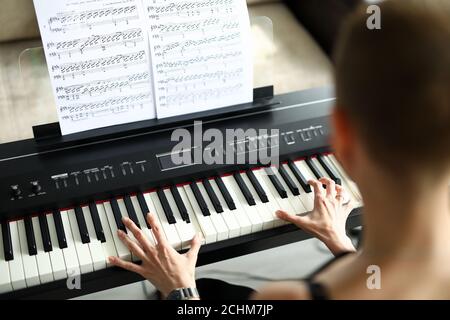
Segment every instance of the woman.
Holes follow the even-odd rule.
[[[344,204],[345,192],[330,180],[311,181],[315,194],[315,209],[307,216],[297,216],[293,213],[277,212],[279,217],[295,224],[323,241],[337,258],[307,281],[273,283],[252,296],[261,299],[450,299],[450,223],[448,185],[450,178],[450,11],[447,1],[396,0],[383,2],[381,6],[381,30],[369,30],[366,26],[367,15],[364,6],[352,14],[345,25],[337,47],[335,59],[336,69],[337,105],[333,113],[334,134],[332,144],[342,164],[359,186],[365,203],[364,218],[364,242],[358,254],[345,233],[345,222],[351,209],[351,204]],[[133,252],[145,262],[140,266],[111,257],[113,264],[141,274],[156,286],[165,298],[176,288],[192,288],[196,287],[195,266],[201,240],[198,236],[193,239],[191,251],[182,256],[168,245],[154,215],[149,215],[148,219],[159,245],[153,248],[129,219],[124,222],[140,243],[133,242],[122,233],[121,238]],[[376,286],[370,285],[368,270],[376,270],[381,277]]]

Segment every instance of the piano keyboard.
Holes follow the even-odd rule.
[[[200,180],[141,193],[129,194],[99,202],[88,203],[78,207],[58,210],[0,224],[0,293],[14,291],[66,278],[80,273],[84,274],[104,269],[109,267],[108,256],[115,256],[131,261],[137,261],[116,235],[119,229],[131,235],[122,222],[122,217],[128,217],[135,222],[151,242],[155,241],[145,217],[148,212],[155,213],[170,244],[177,250],[189,249],[190,242],[196,233],[201,233],[206,245],[278,227],[287,224],[275,216],[275,211],[281,209],[292,213],[301,214],[312,210],[314,205],[314,193],[306,181],[323,177],[329,177],[346,189],[350,198],[358,207],[362,206],[362,199],[356,186],[349,178],[332,154],[322,154],[317,156],[283,163],[278,170],[271,168],[258,168]]]

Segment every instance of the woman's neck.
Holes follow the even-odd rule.
[[[381,179],[371,184],[363,185],[364,203],[364,228],[363,255],[372,258],[388,258],[393,257],[409,259],[427,259],[432,256],[444,259],[450,259],[450,219],[448,182],[441,180],[427,187],[423,186],[418,187],[413,183],[407,183],[399,179],[395,181],[385,181]]]

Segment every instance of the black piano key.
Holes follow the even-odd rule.
[[[134,222],[139,229],[141,228],[138,218],[131,200],[131,197],[128,195],[124,197],[124,201],[128,214],[129,218]]]
[[[30,256],[37,255],[37,250],[34,232],[34,230],[31,217],[28,217],[24,219],[25,230],[26,232],[27,242],[29,254]]]
[[[213,205],[217,213],[221,213],[224,211],[221,204],[210,183],[208,179],[204,179],[203,182],[203,184]]]
[[[210,212],[208,207],[200,191],[196,182],[192,182],[190,185],[198,204],[204,216],[210,216]]]
[[[266,172],[267,173],[270,180],[279,194],[281,198],[287,198],[287,192],[284,188],[279,180],[274,173],[271,168],[265,168]]]
[[[316,178],[319,179],[323,178],[323,176],[320,172],[320,171],[316,165],[312,160],[311,158],[307,158],[306,161],[306,162],[308,166],[311,170]]]
[[[14,258],[11,235],[9,222],[4,222],[2,225],[2,229],[3,247],[5,259],[6,261],[10,261],[14,259]]]
[[[138,192],[137,197],[139,204],[140,207],[146,223],[148,229],[151,229],[151,227],[147,220],[147,214],[150,213],[147,205],[146,201],[142,192]]]
[[[247,202],[250,206],[252,206],[256,205],[256,203],[251,193],[241,176],[239,172],[235,173],[233,175],[237,183]]]
[[[290,190],[294,196],[298,196],[300,193],[300,192],[297,186],[292,179],[289,174],[283,166],[282,164],[279,168],[279,171],[281,176]]]
[[[106,240],[102,224],[99,215],[96,203],[92,201],[89,205],[89,209],[91,214],[91,216],[96,234],[97,238],[100,242],[104,243],[107,241]]]
[[[75,208],[75,213],[77,221],[79,231],[82,242],[84,244],[90,243],[90,238],[86,223],[83,212],[80,206]]]
[[[171,192],[176,204],[182,218],[186,223],[190,223],[190,218],[186,207],[182,200],[177,187],[176,186],[172,186],[171,188]]]
[[[311,193],[312,191],[311,187],[308,183],[308,181],[304,176],[299,169],[295,164],[293,161],[289,161],[288,164],[290,168],[297,180],[305,191],[307,193]]]
[[[64,249],[68,247],[66,237],[62,220],[60,213],[57,209],[53,213],[53,217],[58,240],[59,246],[60,249]]]
[[[164,193],[164,190],[162,189],[158,189],[157,192],[157,194],[160,200],[164,212],[169,224],[175,224],[176,222],[176,220],[173,214],[172,210]]]
[[[117,228],[118,229],[126,233],[127,233],[127,231],[124,225],[122,220],[122,216],[120,210],[117,200],[118,199],[112,198],[110,201],[111,206],[116,224]]]
[[[318,158],[319,163],[320,163],[329,176],[336,184],[341,185],[342,183],[341,179],[340,178],[334,169],[329,164],[325,159],[323,155],[319,155]]]
[[[41,215],[38,217],[42,240],[45,253],[46,252],[51,252],[53,249],[49,231],[48,223],[46,215]]]
[[[221,192],[224,199],[228,206],[229,210],[235,210],[236,208],[236,206],[232,198],[223,181],[221,177],[215,177],[215,180],[217,184],[219,189]]]
[[[267,196],[267,195],[257,179],[252,170],[250,170],[246,172],[247,176],[251,182],[257,193],[259,197],[263,203],[267,203],[269,200]]]

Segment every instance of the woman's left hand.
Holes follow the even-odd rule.
[[[143,232],[128,218],[124,218],[123,222],[128,230],[131,231],[136,241],[132,240],[127,234],[119,229],[118,236],[127,247],[131,253],[142,261],[141,265],[126,261],[116,257],[109,257],[109,261],[114,265],[139,274],[153,284],[162,294],[164,299],[172,291],[178,288],[196,288],[195,274],[195,270],[198,254],[202,240],[201,235],[197,235],[192,239],[191,248],[186,254],[179,254],[168,242],[155,215],[148,213],[147,219],[157,244],[153,245],[145,236]]]

